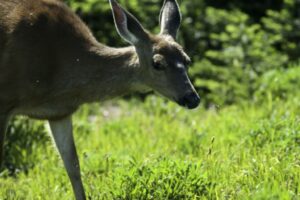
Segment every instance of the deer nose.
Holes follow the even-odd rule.
[[[200,103],[200,98],[198,94],[194,92],[189,92],[191,93],[188,93],[182,98],[178,101],[179,105],[186,107],[189,109],[192,109],[197,108]]]

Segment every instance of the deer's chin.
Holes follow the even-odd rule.
[[[194,109],[198,107],[198,105],[190,105],[183,103],[179,101],[176,101],[176,102],[178,105],[187,109],[191,109],[189,110]]]
[[[183,104],[177,102],[178,104],[179,105],[185,108],[190,110],[195,109],[200,105],[198,103],[197,105],[195,104],[196,105]]]

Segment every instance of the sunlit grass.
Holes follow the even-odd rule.
[[[257,104],[245,104],[217,109],[189,111],[183,109],[172,103],[166,103],[158,98],[149,97],[144,104],[135,100],[128,102],[122,101],[102,107],[95,105],[83,107],[74,117],[76,143],[81,163],[83,179],[87,194],[92,199],[300,199],[300,98],[294,97],[285,102],[279,101]],[[23,157],[33,162],[34,166],[28,169],[28,174],[21,171],[12,176],[8,176],[6,170],[0,177],[0,199],[73,199],[71,187],[61,161],[48,139],[41,143],[35,141],[34,153]]]

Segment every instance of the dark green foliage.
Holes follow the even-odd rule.
[[[19,171],[27,172],[30,169],[36,164],[36,160],[38,156],[43,159],[46,158],[39,154],[41,153],[34,151],[38,148],[44,147],[49,145],[48,143],[49,139],[48,135],[42,123],[37,124],[32,121],[28,119],[22,118],[16,118],[11,121],[8,127],[7,139],[5,145],[5,150],[4,165],[10,175],[17,173]]]
[[[209,102],[214,102],[218,104],[230,104],[240,100],[249,98],[256,89],[255,83],[260,76],[270,69],[277,69],[282,67],[287,63],[288,55],[280,53],[274,46],[277,36],[266,32],[262,28],[260,24],[251,24],[249,16],[239,11],[233,11],[229,12],[224,10],[218,10],[214,8],[207,8],[206,20],[214,31],[208,35],[209,40],[211,44],[211,48],[206,51],[203,57],[196,62],[192,72],[193,75],[196,80],[196,86],[202,90]]]
[[[271,34],[277,35],[277,38],[275,46],[281,52],[285,52],[289,56],[290,60],[294,61],[299,59],[300,53],[300,0],[285,0],[283,5],[283,9],[277,11],[271,10],[267,10],[266,14],[267,16],[262,19],[262,23],[267,32]]]

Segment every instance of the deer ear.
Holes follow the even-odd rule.
[[[178,29],[179,29],[181,23],[181,19],[182,19],[180,11],[179,6],[176,0],[165,0],[162,8],[160,14],[160,18],[161,34],[164,34],[172,36],[175,40],[176,38]]]
[[[112,9],[115,25],[118,32],[120,36],[128,42],[134,45],[138,45],[139,43],[144,41],[148,38],[148,34],[139,22],[134,16],[124,9],[118,4],[116,0],[109,0]]]

